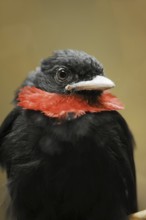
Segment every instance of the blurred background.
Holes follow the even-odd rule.
[[[137,146],[135,152],[135,156],[137,175],[139,206],[140,211],[146,207],[146,192],[145,188],[146,182],[146,119],[145,115],[146,113],[146,47],[146,0],[52,0],[6,0],[4,1],[0,0],[0,124],[12,108],[11,102],[13,98],[13,94],[15,90],[30,71],[35,69],[38,66],[41,59],[51,55],[53,50],[68,48],[83,50],[99,59],[104,65],[106,74],[116,83],[116,87],[112,92],[117,95],[126,107],[121,113],[126,119],[135,137]],[[5,191],[6,182],[4,173],[0,173],[0,219],[3,219],[3,211],[4,213],[3,203],[6,192]]]

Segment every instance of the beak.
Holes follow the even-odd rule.
[[[115,86],[114,82],[107,78],[108,77],[97,75],[99,76],[97,76],[91,80],[89,81],[83,81],[67,85],[65,88],[67,91],[76,90],[74,91],[89,90],[98,90],[102,91],[113,88],[114,86],[115,88]]]

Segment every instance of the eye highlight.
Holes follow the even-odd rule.
[[[59,67],[61,68],[58,68],[56,72],[55,77],[54,77],[56,82],[58,83],[62,83],[69,82],[71,79],[72,81],[72,74],[70,70],[64,67]]]

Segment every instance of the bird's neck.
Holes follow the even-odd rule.
[[[124,108],[120,101],[114,96],[110,93],[106,92],[102,93],[101,95],[95,96],[91,104],[89,101],[89,93],[88,95],[88,99],[83,97],[80,93],[80,95],[76,94],[68,95],[63,94],[49,93],[40,89],[33,87],[25,86],[27,87],[22,88],[19,94],[18,95],[18,101],[17,105],[25,109],[37,111],[39,111],[49,117],[66,119],[68,115],[68,114],[72,114],[74,119],[75,118],[79,117],[87,113],[94,113],[103,111],[107,111],[120,110]]]

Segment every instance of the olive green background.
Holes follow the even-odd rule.
[[[140,210],[146,208],[146,192],[145,188],[146,182],[146,170],[145,166],[146,150],[146,119],[145,115],[146,111],[146,22],[146,0],[52,0],[0,0],[0,123],[12,108],[11,102],[15,90],[30,71],[36,68],[42,58],[49,56],[53,50],[68,48],[83,50],[97,57],[104,65],[106,74],[116,83],[116,88],[111,91],[118,96],[126,106],[125,110],[121,112],[126,119],[135,137],[137,145],[135,152],[135,158],[137,170],[137,175],[139,202]],[[3,202],[5,195],[5,180],[3,172],[0,177],[0,210],[1,214],[0,219],[3,219],[2,214],[4,209]]]

